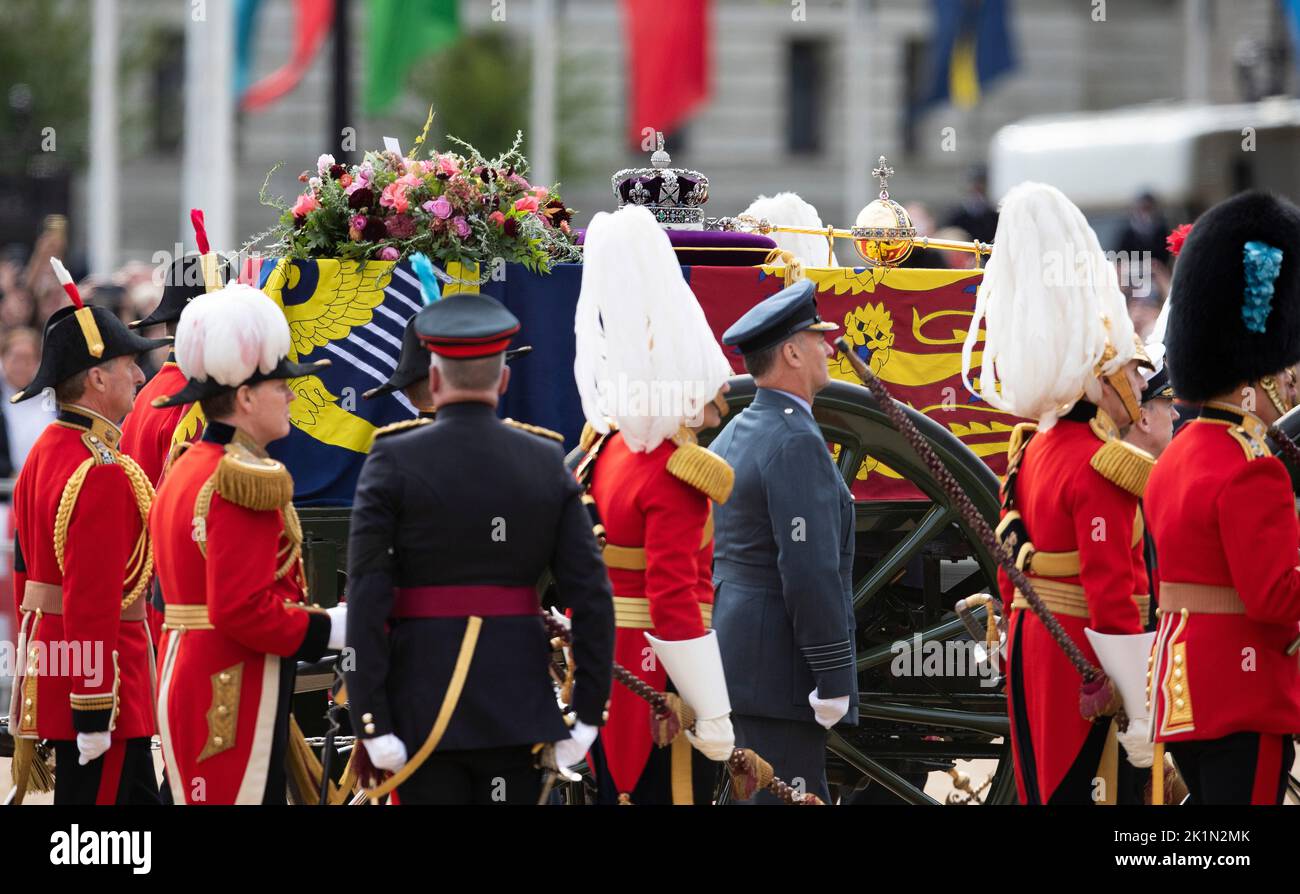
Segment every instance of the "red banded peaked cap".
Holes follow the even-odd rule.
[[[510,340],[520,329],[520,321],[496,299],[483,294],[457,294],[440,299],[422,309],[415,317],[415,331],[423,345],[436,355],[456,359],[470,359],[489,356],[503,352],[508,348]]]

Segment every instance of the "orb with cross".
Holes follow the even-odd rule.
[[[917,233],[905,209],[889,196],[888,181],[895,173],[882,154],[871,175],[879,181],[880,189],[879,196],[860,211],[852,229],[855,246],[859,254],[869,266],[895,267],[902,263],[911,253]]]

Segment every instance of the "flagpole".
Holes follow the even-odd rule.
[[[185,101],[182,170],[182,200],[179,210],[179,240],[192,245],[193,235],[189,215],[191,207],[203,209],[210,242],[214,250],[228,251],[238,247],[235,243],[237,228],[233,195],[234,154],[233,124],[235,105],[233,85],[234,31],[234,3],[213,3],[201,13],[199,7],[190,8],[185,35]]]
[[[1211,11],[1208,0],[1185,0],[1184,13],[1185,37],[1185,50],[1183,74],[1185,100],[1190,103],[1202,104],[1210,102],[1211,66]]]
[[[534,25],[532,29],[531,100],[528,147],[531,166],[530,179],[535,184],[552,184],[556,178],[555,145],[557,58],[557,0],[534,0]]]
[[[865,6],[871,0],[846,0],[845,24],[843,30],[842,56],[844,63],[841,88],[844,92],[844,118],[846,125],[843,135],[843,190],[845,205],[843,219],[853,221],[869,199],[868,175],[872,160],[886,148],[871,145],[867,102],[870,93],[865,85],[870,84],[870,40],[862,38],[864,34],[870,34],[870,12]]]
[[[102,275],[110,274],[117,266],[119,246],[118,127],[117,78],[118,34],[117,0],[93,0],[91,104],[90,113],[91,147],[88,189],[88,261],[91,274]]]

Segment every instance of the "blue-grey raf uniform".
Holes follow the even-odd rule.
[[[808,698],[815,688],[820,699],[849,696],[849,709],[841,723],[857,723],[857,692],[851,579],[854,545],[853,501],[806,402],[784,392],[759,387],[753,403],[729,422],[710,447],[735,469],[735,485],[729,502],[715,507],[714,618],[731,699],[737,744],[752,749],[773,765],[778,776],[828,801],[825,767],[826,732],[817,722]],[[723,342],[748,354],[779,343],[805,329],[824,330],[838,328],[818,317],[812,282],[801,282],[782,290],[750,310],[723,335]],[[771,795],[760,794],[756,800],[775,802]]]

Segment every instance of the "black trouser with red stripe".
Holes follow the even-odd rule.
[[[1190,804],[1282,804],[1286,788],[1286,781],[1295,759],[1295,748],[1291,735],[1240,732],[1216,739],[1169,742],[1165,747],[1173,758],[1190,792]]]
[[[137,737],[124,741],[114,740],[108,752],[83,767],[79,760],[80,754],[75,740],[53,740],[56,761],[54,803],[82,805],[99,804],[160,804],[158,784],[154,768],[150,737]]]

